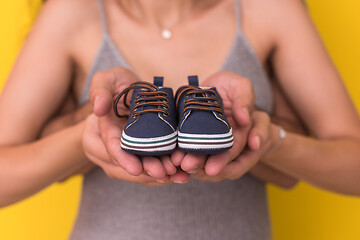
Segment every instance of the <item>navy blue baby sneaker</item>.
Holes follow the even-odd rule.
[[[231,127],[224,114],[222,100],[215,87],[198,87],[198,76],[188,76],[189,85],[180,87],[177,91],[175,98],[179,116],[178,127],[178,145],[179,149],[185,152],[204,154],[213,154],[221,152],[231,148],[233,145],[233,136]]]
[[[128,117],[128,121],[123,131],[121,139],[121,148],[126,151],[139,155],[146,155],[157,156],[171,153],[176,148],[177,140],[177,129],[176,112],[173,92],[171,88],[163,87],[163,77],[154,77],[154,84],[143,82],[137,82],[132,84],[126,89],[118,95],[113,104],[113,110],[118,117]],[[122,96],[124,99],[124,105],[130,109],[130,116],[118,114],[118,104]],[[133,91],[129,105],[126,103],[127,95],[132,89]]]

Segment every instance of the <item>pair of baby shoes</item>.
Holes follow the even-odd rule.
[[[233,144],[233,136],[231,127],[224,114],[222,100],[215,87],[199,87],[197,76],[188,76],[189,85],[183,86],[178,89],[174,97],[172,88],[163,87],[163,77],[154,77],[154,84],[146,82],[137,82],[132,84],[118,95],[115,100],[113,105],[113,109],[117,117],[128,117],[128,121],[123,131],[121,139],[121,148],[126,151],[139,155],[145,155],[156,156],[170,154],[176,147],[185,152],[203,154],[213,154],[221,152],[231,148]],[[118,111],[118,103],[122,97],[125,106],[130,109],[130,115],[120,115]],[[127,96],[132,89],[130,104],[127,104]]]

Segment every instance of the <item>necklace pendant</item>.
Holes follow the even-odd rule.
[[[161,32],[162,39],[163,38],[167,40],[171,39],[172,37],[172,32],[168,29],[163,29]]]

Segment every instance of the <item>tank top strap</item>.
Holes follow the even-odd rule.
[[[103,0],[98,0],[99,10],[100,17],[102,29],[104,34],[107,34],[108,33],[108,29],[107,22],[106,13],[104,5]]]
[[[242,0],[235,0],[235,12],[236,24],[236,28],[237,32],[242,32],[241,29],[241,3],[240,1]]]

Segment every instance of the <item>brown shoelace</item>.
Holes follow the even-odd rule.
[[[120,115],[118,112],[118,103],[123,96],[123,103],[125,107],[129,109],[128,103],[126,102],[128,94],[131,90],[142,89],[147,90],[144,92],[140,92],[136,95],[136,99],[134,105],[133,113],[131,117],[134,118],[139,115],[150,112],[160,112],[164,114],[164,116],[168,116],[170,114],[166,111],[169,109],[167,96],[169,95],[164,91],[160,91],[158,87],[153,84],[146,82],[135,82],[125,89],[119,94],[117,96],[113,104],[113,109],[116,116],[120,118],[129,117],[128,115]],[[156,106],[158,108],[153,108],[143,109],[150,106]],[[158,106],[163,107],[159,109]],[[136,110],[140,108],[143,110]]]
[[[185,98],[186,98],[191,95],[195,95],[192,98],[185,100],[184,105],[184,109],[182,113],[182,117],[183,116],[187,110],[194,110],[213,111],[217,112],[222,116],[224,115],[223,111],[216,97],[216,93],[214,90],[208,89],[202,89],[194,86],[188,85],[190,86],[184,86],[180,87],[176,93],[176,103],[177,109],[179,106],[179,102],[181,97],[185,94]]]

